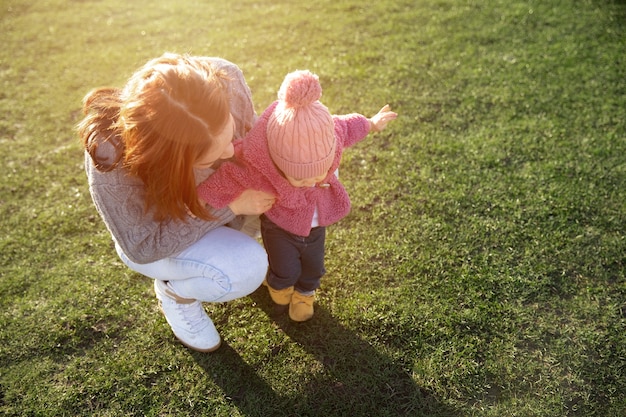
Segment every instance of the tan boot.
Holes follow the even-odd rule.
[[[271,299],[277,304],[282,306],[286,306],[290,304],[292,297],[293,292],[294,294],[294,287],[292,286],[281,290],[277,290],[268,285],[266,280],[263,283],[268,289]]]
[[[289,316],[293,321],[300,322],[306,321],[312,318],[314,313],[314,308],[313,306],[315,297],[314,294],[310,295],[304,295],[298,292],[294,290],[289,307]]]

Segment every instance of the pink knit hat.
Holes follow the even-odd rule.
[[[329,110],[320,101],[322,90],[318,76],[308,70],[292,72],[285,77],[278,93],[279,102],[267,122],[267,135],[269,151],[273,161],[284,174],[297,179],[304,179],[320,176],[328,172],[334,160],[336,145],[333,120]]]

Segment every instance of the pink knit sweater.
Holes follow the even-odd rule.
[[[255,189],[274,194],[277,198],[276,203],[265,214],[271,221],[288,232],[301,236],[309,236],[314,212],[317,206],[319,226],[327,226],[338,221],[350,212],[350,201],[347,192],[334,174],[339,165],[344,148],[351,146],[366,137],[370,128],[369,119],[359,114],[333,116],[337,143],[335,159],[327,177],[322,183],[330,185],[323,187],[318,186],[301,188],[293,186],[284,178],[271,159],[268,149],[266,133],[267,121],[277,102],[267,108],[257,122],[244,139],[235,142],[235,159],[222,164],[219,169],[197,187],[199,197],[215,208],[222,208],[233,202],[245,189]]]

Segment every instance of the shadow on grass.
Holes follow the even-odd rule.
[[[622,20],[626,19],[626,0],[596,0],[600,7],[608,5],[614,9],[614,15],[618,20]],[[621,25],[619,29],[622,29]]]
[[[255,369],[244,361],[238,353],[229,345],[224,340],[221,347],[215,352],[208,355],[206,353],[192,352],[193,358],[205,371],[208,375],[222,390],[226,399],[240,410],[243,415],[250,416],[281,416],[278,412],[285,403],[263,379],[259,377]]]
[[[342,325],[323,307],[317,307],[314,319],[305,323],[292,323],[285,314],[277,315],[265,289],[261,288],[250,296],[253,300],[279,327],[294,342],[321,364],[323,370],[314,372],[303,381],[301,377],[294,377],[293,383],[302,394],[294,398],[278,393],[259,376],[253,367],[246,363],[233,348],[225,344],[207,360],[207,355],[194,353],[194,358],[222,389],[225,395],[242,414],[248,416],[358,416],[365,415],[388,416],[460,416],[460,412],[441,402],[435,395],[416,385],[402,366],[379,352],[355,333]]]

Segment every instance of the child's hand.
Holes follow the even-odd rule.
[[[389,105],[385,105],[379,112],[370,119],[370,130],[375,132],[379,132],[383,130],[389,122],[397,118],[397,114],[391,110]]]

